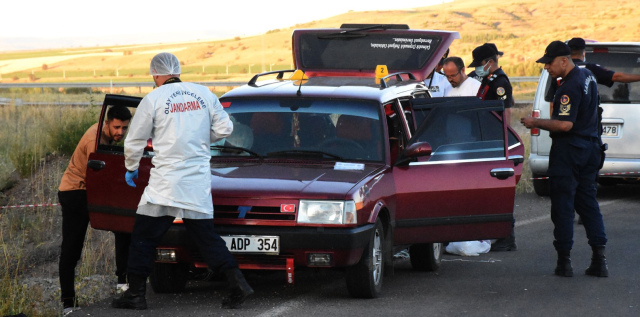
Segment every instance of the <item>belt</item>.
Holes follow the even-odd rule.
[[[599,142],[599,137],[588,136],[584,136],[575,134],[559,134],[561,135],[556,135],[552,136],[552,139],[566,139],[575,138],[593,142]]]

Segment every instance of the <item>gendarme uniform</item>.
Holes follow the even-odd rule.
[[[567,132],[554,132],[550,133],[552,140],[549,162],[548,176],[550,177],[551,206],[551,217],[555,226],[554,233],[554,247],[560,251],[570,251],[573,244],[573,231],[574,209],[582,218],[590,245],[595,246],[606,245],[607,240],[603,221],[596,198],[596,176],[601,159],[598,128],[598,93],[596,79],[590,71],[576,66],[560,81],[554,97],[551,119],[573,122],[573,127]]]
[[[614,85],[613,76],[615,72],[607,69],[598,64],[587,63],[579,59],[572,59],[575,65],[579,67],[588,69],[592,73],[598,84],[602,84],[610,88]],[[550,88],[545,96],[545,101],[552,101],[558,86],[557,80],[550,80],[551,84]]]
[[[477,97],[482,100],[503,100],[505,108],[511,108],[514,104],[514,100],[512,94],[512,87],[508,78],[501,68],[498,69],[492,74],[486,77],[482,78],[481,84],[477,94]]]

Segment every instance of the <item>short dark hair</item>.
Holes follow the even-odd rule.
[[[571,55],[582,55],[585,51],[584,47],[583,49],[572,49],[571,51]]]
[[[462,70],[465,66],[463,60],[459,57],[453,56],[446,58],[443,62],[443,64],[446,64],[450,62],[454,63],[456,66],[458,71],[462,71]]]
[[[132,117],[130,110],[127,107],[123,106],[113,106],[108,110],[107,115],[107,120],[111,121],[109,120],[117,119],[121,121],[129,121]]]

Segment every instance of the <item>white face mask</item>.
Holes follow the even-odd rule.
[[[485,66],[486,68],[489,64],[489,62],[488,62],[483,66],[479,66],[475,68],[475,72],[477,76],[484,77],[486,77],[488,74],[489,76],[489,70],[485,70]]]

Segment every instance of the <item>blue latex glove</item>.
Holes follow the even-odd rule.
[[[136,185],[133,181],[134,177],[136,179],[138,179],[138,170],[132,171],[134,172],[128,171],[126,172],[125,177],[126,183],[130,186],[135,188],[136,186]]]

